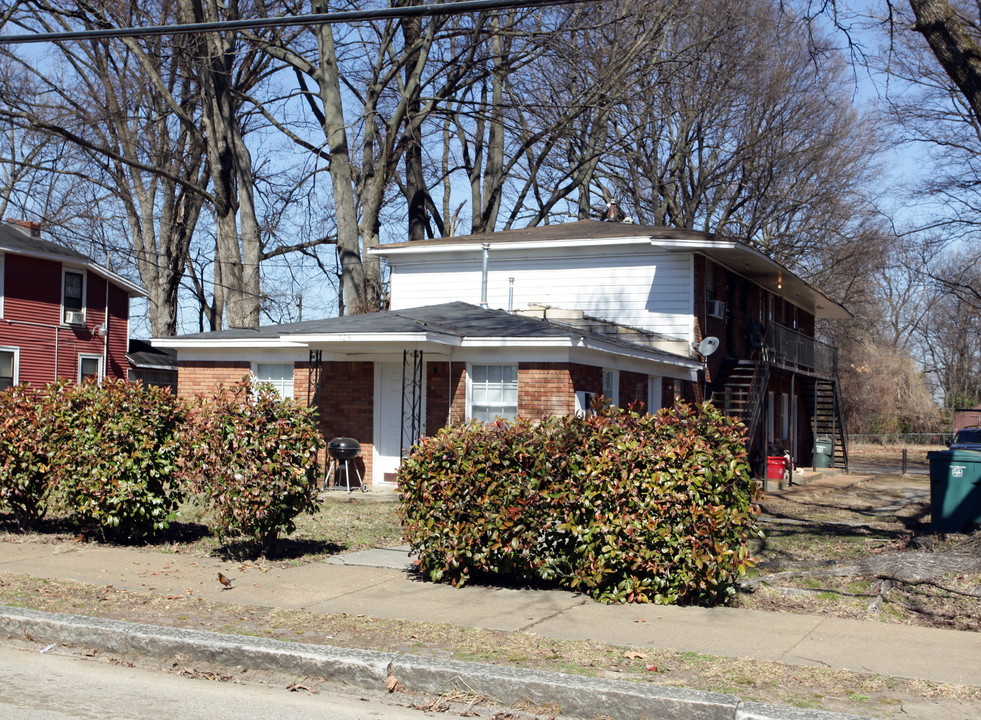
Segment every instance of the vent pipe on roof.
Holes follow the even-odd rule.
[[[480,304],[482,308],[487,309],[488,307],[487,295],[488,287],[488,268],[490,244],[486,242],[481,244],[483,253],[482,264],[482,275],[481,296],[481,300]]]
[[[514,285],[515,279],[513,276],[509,278],[509,292],[508,311],[510,314],[514,314]]]

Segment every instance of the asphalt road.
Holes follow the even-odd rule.
[[[345,695],[299,692],[264,686],[187,678],[163,672],[122,666],[71,655],[57,647],[43,655],[35,646],[28,650],[0,643],[0,718],[7,720],[196,720],[267,720],[271,718],[302,718],[306,720],[421,720],[430,716],[425,712]]]

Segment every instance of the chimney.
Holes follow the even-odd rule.
[[[607,221],[615,221],[617,217],[617,200],[610,200],[607,204]]]
[[[27,230],[30,236],[36,238],[41,238],[41,223],[29,221],[10,219],[5,219],[4,222],[13,225],[19,226]]]

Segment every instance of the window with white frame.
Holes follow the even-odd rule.
[[[84,305],[85,279],[85,273],[66,269],[63,272],[62,320],[65,324],[74,325],[80,325],[85,323]]]
[[[11,347],[0,347],[0,391],[12,386],[18,384],[19,358],[19,348]]]
[[[103,369],[103,359],[102,355],[88,354],[79,354],[78,377],[78,382],[89,381],[101,382],[104,374]]]
[[[518,365],[484,365],[470,364],[468,368],[468,418],[488,423],[498,417],[508,419],[518,417]]]
[[[662,407],[662,376],[651,375],[648,379],[648,411],[651,415],[657,413]]]
[[[4,288],[5,266],[5,255],[0,251],[0,318],[4,317]]]
[[[255,363],[253,369],[253,378],[256,383],[266,383],[272,386],[282,398],[294,398],[294,363]]]
[[[603,397],[607,399],[612,406],[619,406],[619,371],[615,370],[603,369],[603,389],[602,393]]]

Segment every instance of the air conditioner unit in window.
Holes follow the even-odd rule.
[[[72,311],[65,311],[65,323],[72,325],[84,325],[85,322],[84,313],[80,311]]]
[[[707,316],[715,318],[723,318],[725,315],[725,302],[717,300],[707,301]]]

